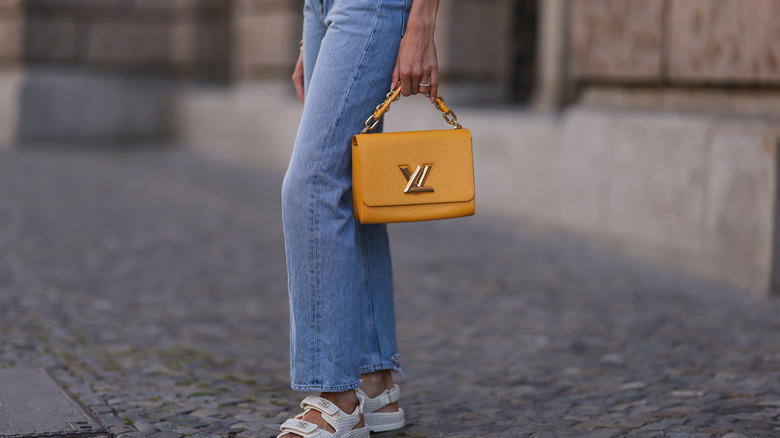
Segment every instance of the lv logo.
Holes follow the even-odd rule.
[[[399,168],[408,182],[404,190],[406,194],[414,193],[433,192],[434,190],[432,187],[424,186],[425,181],[429,174],[433,164],[423,164],[417,166],[416,170],[412,173],[411,168],[407,165],[400,165]]]

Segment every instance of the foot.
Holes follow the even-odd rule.
[[[320,397],[330,402],[343,412],[349,415],[355,413],[359,403],[355,390],[351,391],[334,393],[321,393]],[[321,410],[312,409],[305,412],[300,418],[295,418],[301,420],[317,425],[317,429],[320,429],[332,434],[336,432],[333,426],[326,421]],[[361,412],[358,423],[353,427],[352,431],[365,427],[365,421]],[[305,438],[305,436],[290,432],[288,433],[281,435],[285,438]]]

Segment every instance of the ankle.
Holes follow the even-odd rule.
[[[392,375],[390,370],[383,370],[361,375],[362,383],[361,390],[369,397],[373,398],[379,395],[386,390],[393,387]]]
[[[347,414],[351,414],[355,411],[359,404],[356,392],[353,390],[342,392],[324,392],[319,396],[335,404],[340,409]]]

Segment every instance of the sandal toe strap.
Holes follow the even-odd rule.
[[[316,424],[300,419],[287,419],[281,426],[281,433],[279,437],[289,433],[300,435],[304,437],[314,437],[317,433],[318,427]]]
[[[362,416],[361,402],[352,414],[347,414],[340,409],[333,403],[321,397],[313,396],[307,396],[300,405],[304,412],[304,415],[311,410],[315,410],[320,412],[323,420],[329,424],[336,432],[337,436],[342,431],[350,431],[358,424]],[[323,437],[328,435],[324,435],[327,432],[323,432]],[[360,396],[358,398],[360,402]]]
[[[304,410],[304,414],[312,409],[320,412],[323,420],[329,424],[336,431],[352,429],[359,421],[360,419],[356,409],[356,414],[350,415],[343,412],[333,403],[321,397],[313,396],[307,396],[301,404],[301,408]]]
[[[337,417],[340,410],[335,404],[321,397],[311,396],[307,396],[302,402],[300,406],[304,411],[309,410],[315,410],[320,412],[324,415],[332,417]]]

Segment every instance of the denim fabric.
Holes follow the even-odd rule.
[[[366,119],[389,90],[392,72],[412,0],[306,0],[304,11],[305,105],[289,167],[282,188],[283,219],[287,261],[291,330],[291,379],[293,390],[339,392],[359,387],[361,373],[387,369],[400,370],[395,330],[391,260],[386,225],[363,225],[353,220],[351,185],[351,137],[362,129]]]

